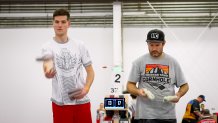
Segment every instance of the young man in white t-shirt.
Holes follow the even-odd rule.
[[[51,102],[52,100],[53,119],[54,123],[92,123],[90,107],[90,101],[87,95],[92,84],[94,79],[94,72],[92,66],[92,62],[89,55],[88,51],[82,42],[72,39],[68,37],[67,32],[70,26],[70,15],[68,11],[64,9],[57,9],[53,14],[53,25],[55,36],[49,41],[43,45],[42,50],[42,57],[47,58],[43,63],[44,73],[46,77],[52,79],[52,95]],[[84,77],[84,69],[86,72],[86,80]]]

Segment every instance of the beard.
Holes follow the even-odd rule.
[[[158,57],[161,56],[162,52],[156,51],[152,51],[151,50],[150,55],[154,57]]]

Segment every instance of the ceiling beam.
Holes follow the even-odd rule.
[[[56,4],[61,3],[111,3],[116,1],[125,2],[146,2],[146,1],[146,0],[5,0],[0,0],[0,3],[3,4],[51,4],[58,3]],[[204,0],[147,0],[147,1],[148,1],[151,2],[204,2],[206,1]],[[208,0],[205,2],[212,2],[217,2],[217,0]]]

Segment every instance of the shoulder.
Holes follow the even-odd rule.
[[[177,60],[172,56],[166,53],[164,53],[165,57],[165,58],[175,61]]]
[[[199,106],[199,102],[195,99],[193,101],[193,105],[198,106]]]
[[[140,67],[139,66],[143,65],[148,58],[149,58],[149,54],[145,54],[143,55],[142,55],[136,59],[132,62],[132,65],[136,67],[136,66]]]
[[[53,43],[51,42],[53,41],[49,41],[45,42],[42,46],[42,48],[47,49],[47,48],[51,48]]]
[[[133,61],[133,63],[139,63],[143,61],[148,58],[149,58],[149,54],[145,54],[138,57],[138,58]]]
[[[84,46],[84,42],[80,40],[76,39],[70,39],[69,41],[74,44],[78,46]]]
[[[164,53],[166,59],[172,63],[176,65],[179,65],[179,63],[176,58],[175,58],[172,56],[168,54]]]

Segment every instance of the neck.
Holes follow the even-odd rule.
[[[54,38],[55,41],[59,43],[64,43],[68,42],[68,38],[66,34],[66,36],[57,36],[57,34]]]

